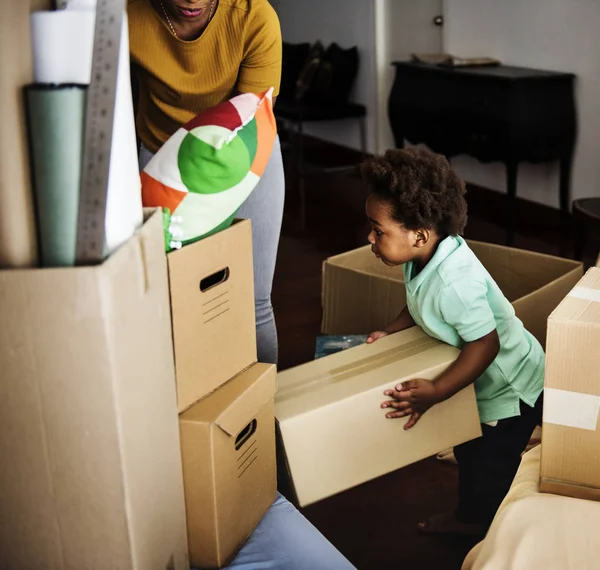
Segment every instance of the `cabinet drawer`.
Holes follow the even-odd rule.
[[[457,77],[457,83],[455,90],[457,94],[456,99],[456,110],[467,115],[472,115],[479,118],[484,117],[492,121],[508,121],[510,116],[511,94],[512,89],[510,84],[506,82],[488,81],[475,77],[471,77],[461,80]]]

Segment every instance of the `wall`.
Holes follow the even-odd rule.
[[[391,62],[409,59],[412,53],[439,53],[442,49],[442,28],[433,25],[433,17],[443,13],[443,0],[375,0],[375,23],[377,94],[377,148],[379,153],[395,146],[388,118],[388,101],[394,78]]]
[[[577,95],[579,130],[572,180],[572,198],[600,196],[600,165],[599,152],[600,114],[597,110],[600,99],[600,44],[597,27],[600,22],[600,1],[594,0],[446,0],[445,17],[445,51],[460,56],[494,56],[508,64],[574,72],[577,76]],[[558,207],[558,167],[553,165],[523,165],[520,170],[518,192],[519,196],[554,207]],[[505,185],[504,168],[500,165],[482,165],[468,158],[458,157],[452,162],[465,179],[486,187],[504,191]]]
[[[326,45],[334,41],[343,47],[359,46],[360,66],[359,73],[351,99],[366,105],[368,110],[367,133],[368,150],[373,151],[375,147],[376,133],[376,89],[374,19],[374,4],[372,0],[278,0],[278,11],[284,41],[295,43],[320,40]],[[357,121],[316,124],[307,126],[306,133],[353,148],[360,148],[359,130]]]

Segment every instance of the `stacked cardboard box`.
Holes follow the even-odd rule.
[[[0,329],[0,361],[2,365],[0,408],[0,487],[3,496],[0,511],[0,568],[16,568],[159,570],[188,568],[184,501],[178,431],[167,273],[161,213],[150,213],[139,233],[100,266],[56,269],[0,270],[0,309],[3,325]]]
[[[257,363],[253,283],[251,221],[238,220],[231,227],[205,239],[168,254],[175,362],[190,562],[194,567],[217,568],[227,563],[242,545],[275,499],[276,485],[274,418],[274,396],[276,388],[276,366]]]
[[[551,315],[548,321],[548,329],[540,485],[540,491],[586,499],[600,500],[600,431],[598,423],[600,412],[600,268],[591,268],[570,292]]]

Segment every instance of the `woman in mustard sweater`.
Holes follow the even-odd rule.
[[[267,0],[128,0],[128,11],[132,71],[138,82],[138,108],[136,122],[138,136],[141,141],[140,170],[144,167],[153,155],[175,131],[203,110],[214,106],[239,93],[261,93],[273,86],[275,98],[278,93],[281,74],[281,33],[277,15]],[[277,363],[277,336],[271,301],[271,290],[282,218],[285,187],[280,145],[277,139],[267,168],[256,188],[241,208],[238,216],[252,219],[258,359],[263,362]]]

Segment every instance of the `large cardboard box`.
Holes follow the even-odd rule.
[[[406,304],[405,291],[401,267],[389,268],[375,257],[368,246],[327,259],[323,265],[323,280],[322,301],[323,311],[322,334],[362,334],[383,328],[396,317]],[[583,275],[583,267],[580,262],[508,247],[473,241],[468,241],[469,245],[515,308],[516,313],[526,327],[544,346],[546,334],[546,321],[551,312]]]
[[[167,269],[160,212],[152,214],[138,233],[101,265],[92,267],[0,271],[0,360],[2,367],[0,386],[0,568],[16,569],[33,568],[115,570],[181,570],[188,569],[185,516],[170,325]]]
[[[276,396],[276,416],[285,456],[281,458],[286,464],[298,505],[305,506],[422,459],[454,445],[473,439],[482,435],[473,386],[469,386],[450,399],[431,408],[411,430],[403,430],[406,419],[387,419],[380,404],[387,399],[382,392],[402,381],[415,378],[434,379],[457,358],[459,350],[428,337],[418,327],[385,337],[370,345],[364,345],[331,355],[283,372],[278,375],[278,392]]]
[[[552,313],[548,321],[548,334],[545,383],[540,487],[542,491],[586,499],[600,500],[600,432],[598,421],[600,406],[600,269],[592,268]]]
[[[226,564],[243,544],[276,498],[276,476],[274,418],[274,396],[276,388],[276,366],[258,363],[246,370],[180,416],[180,425],[190,558],[193,567],[217,568]]]
[[[179,412],[183,411],[257,361],[251,224],[250,220],[237,220],[231,227],[181,249],[168,254],[174,344]]]

